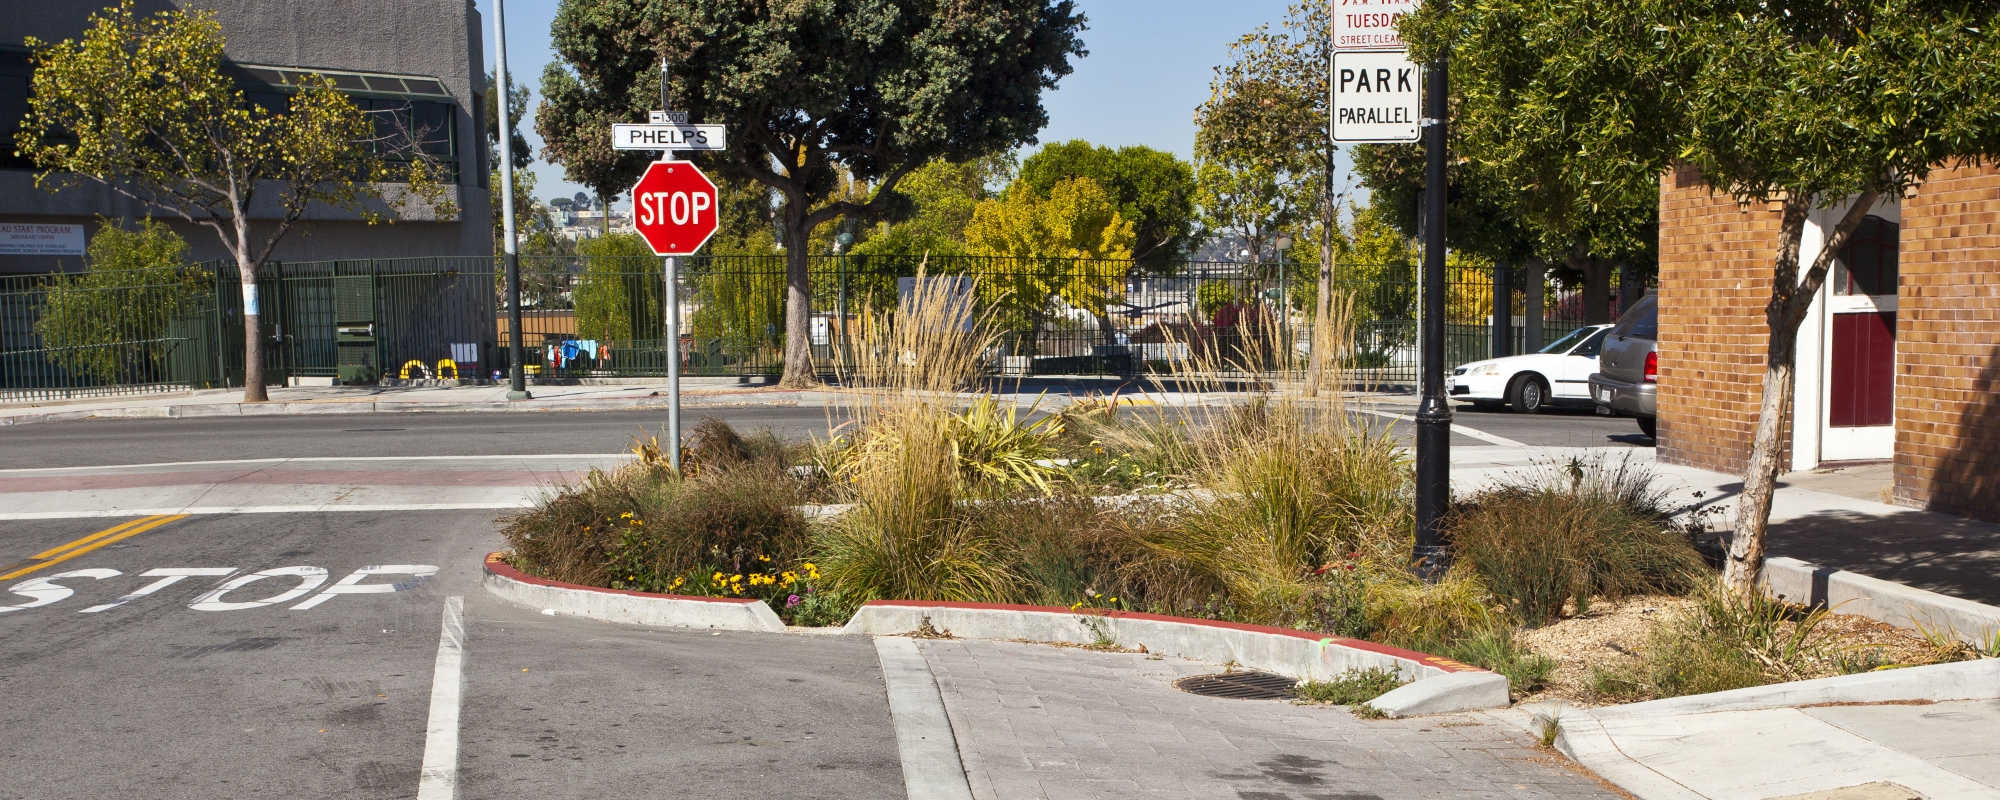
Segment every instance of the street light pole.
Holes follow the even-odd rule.
[[[509,98],[510,84],[507,69],[506,40],[504,22],[504,0],[495,0],[495,32],[498,124],[499,128],[499,158],[501,165],[504,254],[508,296],[510,388],[506,396],[508,400],[531,399],[525,381],[519,260],[515,215]]]
[[[1441,525],[1448,509],[1450,481],[1449,463],[1452,414],[1444,388],[1444,322],[1446,301],[1445,228],[1448,191],[1446,178],[1448,54],[1442,53],[1427,71],[1424,102],[1424,137],[1427,159],[1423,200],[1425,216],[1420,336],[1421,346],[1421,400],[1416,415],[1416,528],[1412,567],[1427,580],[1441,579],[1449,564]],[[1449,0],[1427,0],[1447,7]]]

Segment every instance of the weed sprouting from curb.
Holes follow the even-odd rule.
[[[1544,717],[1536,716],[1539,730],[1539,740],[1542,747],[1552,749],[1561,734],[1561,713],[1558,709],[1552,716]]]
[[[1292,693],[1299,704],[1319,704],[1351,706],[1359,708],[1388,692],[1407,683],[1395,670],[1384,668],[1352,669],[1331,680],[1325,681],[1303,681],[1293,687]]]

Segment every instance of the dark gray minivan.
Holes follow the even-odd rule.
[[[1656,436],[1656,395],[1658,366],[1657,341],[1658,319],[1656,296],[1648,295],[1637,302],[1621,316],[1605,338],[1597,372],[1589,377],[1590,392],[1600,415],[1622,414],[1635,417],[1643,433],[1649,437]]]

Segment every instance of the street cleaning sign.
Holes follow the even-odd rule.
[[[1332,123],[1334,141],[1344,143],[1417,142],[1421,137],[1423,73],[1421,68],[1409,61],[1406,51],[1337,51],[1333,54],[1332,77]]]
[[[1397,26],[1401,19],[1416,10],[1421,3],[1416,0],[1337,0],[1333,8],[1333,45],[1336,50],[1403,50],[1408,46],[1400,37]]]
[[[726,149],[725,127],[721,125],[697,125],[666,122],[643,124],[613,124],[614,149],[620,150],[669,151],[717,151]]]

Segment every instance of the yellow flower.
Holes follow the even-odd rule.
[[[765,562],[771,561],[770,556],[766,555],[757,555],[757,560]]]
[[[621,514],[620,518],[627,519],[631,519],[634,515],[629,511]]]

